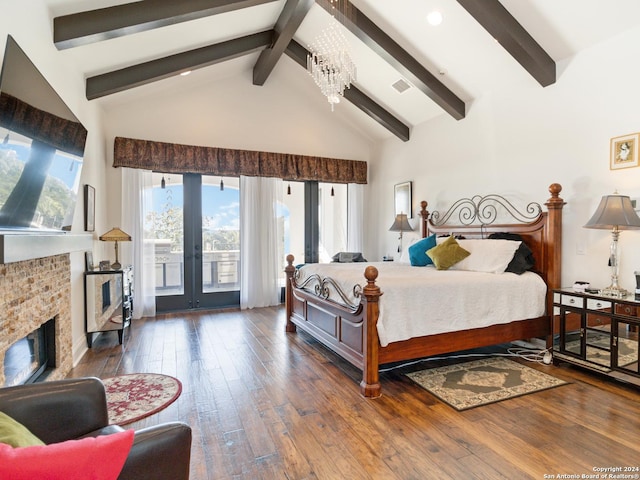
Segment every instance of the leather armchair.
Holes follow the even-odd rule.
[[[54,443],[91,436],[104,435],[124,430],[116,425],[109,425],[105,389],[103,383],[97,378],[89,378],[70,379],[0,388],[0,410],[24,425],[35,435],[46,444]],[[191,444],[191,427],[181,422],[172,422],[137,430],[133,445],[118,480],[180,480],[189,478],[189,471]]]

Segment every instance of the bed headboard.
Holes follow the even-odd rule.
[[[458,200],[445,213],[427,211],[427,201],[421,201],[421,226],[422,236],[425,237],[433,233],[461,235],[467,238],[486,238],[489,234],[498,232],[518,233],[533,252],[536,261],[534,269],[545,281],[549,290],[561,287],[562,210],[565,203],[559,195],[563,187],[557,183],[549,185],[550,197],[545,204],[546,212],[539,203],[528,203],[523,212],[502,196],[496,195],[477,196]],[[506,215],[509,220],[513,218],[513,223],[493,223],[498,219]]]

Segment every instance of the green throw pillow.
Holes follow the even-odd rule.
[[[41,446],[45,444],[33,434],[24,426],[7,415],[0,411],[0,443],[4,443],[14,447]]]
[[[453,235],[449,237],[442,243],[433,248],[429,249],[426,253],[432,260],[437,270],[446,270],[471,254],[459,245]]]

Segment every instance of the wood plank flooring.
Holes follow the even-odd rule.
[[[563,386],[459,413],[407,379],[400,372],[428,366],[411,367],[382,374],[383,397],[369,401],[358,394],[359,372],[303,333],[286,334],[284,312],[280,306],[255,310],[182,313],[135,321],[120,347],[115,334],[102,335],[69,376],[97,376],[103,378],[133,372],[156,372],[178,377],[184,386],[180,398],[167,409],[127,427],[140,428],[171,420],[183,420],[193,428],[191,480],[238,479],[439,479],[538,479],[597,473],[595,467],[640,467],[640,390],[619,384],[569,366],[557,367],[526,363],[571,383]]]

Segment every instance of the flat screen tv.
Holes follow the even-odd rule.
[[[62,232],[70,230],[77,199],[87,131],[11,36],[8,35],[0,77],[0,233],[30,232]]]

